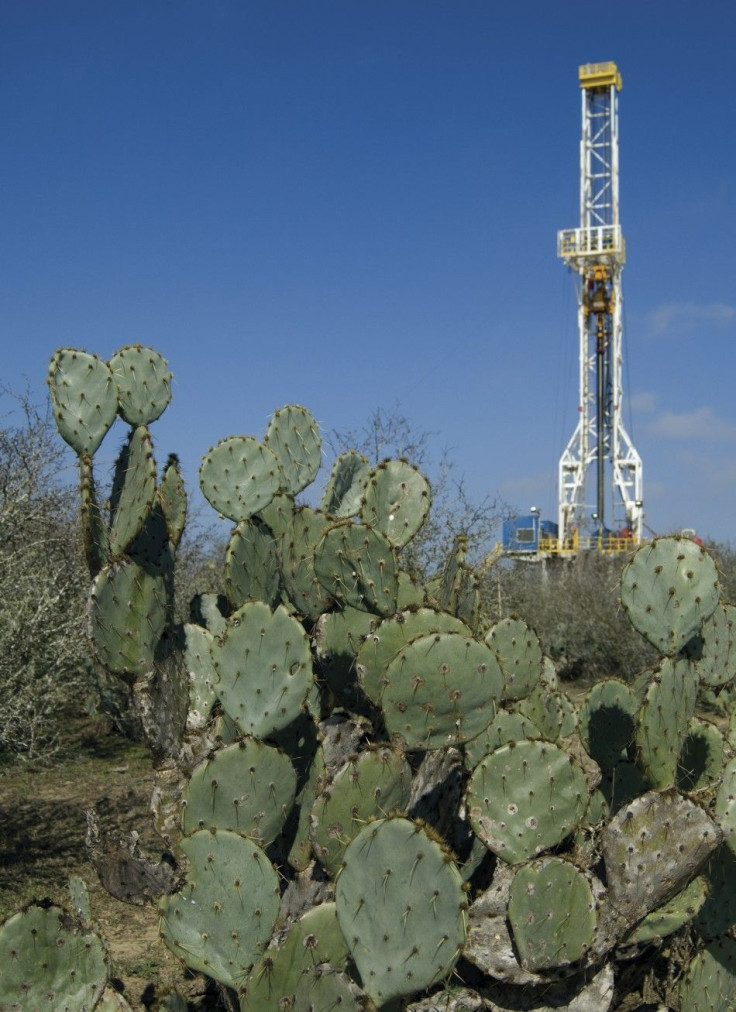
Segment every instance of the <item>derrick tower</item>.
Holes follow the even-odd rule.
[[[619,218],[618,94],[623,82],[615,62],[581,65],[579,72],[582,100],[582,136],[580,146],[580,227],[558,232],[558,254],[577,276],[577,318],[579,338],[579,421],[559,461],[559,546],[572,546],[583,535],[603,544],[609,531],[625,534],[637,543],[641,540],[643,523],[642,462],[624,426],[622,411],[622,271],[625,261],[625,246]]]

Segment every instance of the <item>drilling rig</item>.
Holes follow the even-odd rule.
[[[507,522],[504,527],[503,546],[510,554],[568,555],[589,547],[608,552],[624,551],[641,542],[643,530],[642,462],[624,426],[622,370],[623,305],[621,276],[626,257],[625,244],[619,219],[618,97],[623,82],[615,62],[585,64],[578,69],[582,98],[582,134],[580,146],[580,226],[558,232],[558,255],[576,276],[579,353],[578,423],[559,461],[557,523],[542,520],[534,506],[528,515]]]

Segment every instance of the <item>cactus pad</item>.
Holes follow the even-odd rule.
[[[552,741],[567,737],[575,731],[577,722],[577,712],[568,697],[561,691],[551,688],[541,680],[533,690],[516,704],[516,710],[532,722],[539,730],[543,736]]]
[[[277,604],[280,592],[281,574],[275,540],[271,531],[264,523],[252,518],[239,524],[234,530],[227,547],[225,559],[225,583],[228,599],[235,609],[248,601],[261,601],[273,608]]]
[[[602,847],[611,904],[629,927],[677,894],[691,881],[720,842],[722,834],[719,828],[699,806],[673,791],[645,793],[617,812],[602,834]]]
[[[639,753],[639,762],[653,786],[664,788],[675,783],[680,752],[688,732],[695,707],[697,688],[697,676],[694,663],[683,658],[675,659],[665,658],[655,673],[648,688],[639,712],[636,732],[636,741]]]
[[[689,965],[680,985],[679,1004],[680,1012],[732,1012],[736,1002],[736,943],[732,938],[724,936],[711,942],[693,958]]]
[[[719,592],[715,564],[703,548],[690,539],[679,537],[663,537],[640,547],[623,571],[621,587],[621,600],[634,627],[665,655],[674,656],[699,632],[703,624],[713,613],[718,603]]]
[[[386,670],[393,657],[412,640],[425,635],[453,632],[469,637],[470,631],[462,621],[446,613],[427,608],[420,608],[414,611],[408,610],[386,619],[368,636],[358,652],[356,667],[358,678],[367,696],[379,705],[386,683]]]
[[[147,425],[159,418],[171,400],[171,375],[166,361],[158,352],[140,345],[130,345],[122,348],[108,361],[117,386],[120,416],[132,426]]]
[[[204,455],[199,472],[200,487],[204,496],[219,513],[237,523],[246,520],[269,504],[279,488],[280,474],[278,463],[270,450],[252,437],[233,436],[222,440]]]
[[[110,503],[111,507],[111,520],[109,538],[109,551],[115,557],[120,556],[141,531],[154,502],[156,491],[156,466],[153,458],[151,437],[147,428],[142,425],[130,431],[128,440],[123,447],[116,464]]]
[[[118,394],[113,375],[108,365],[97,356],[79,350],[64,348],[55,352],[50,361],[48,381],[55,418],[60,435],[80,456],[94,454],[118,414]]]
[[[336,882],[336,902],[338,919],[365,990],[379,1006],[397,997],[427,988],[450,973],[458,958],[466,936],[466,901],[461,878],[457,868],[441,845],[416,823],[402,817],[372,822],[352,841],[345,854],[343,867]]]
[[[465,760],[466,768],[472,771],[481,761],[484,757],[498,748],[510,742],[525,739],[541,738],[541,733],[529,719],[520,714],[505,709],[499,708],[494,719],[480,735],[465,743]]]
[[[260,957],[271,936],[279,908],[278,877],[263,851],[251,841],[235,833],[202,831],[183,839],[180,845],[190,863],[187,881],[181,892],[164,898],[159,905],[161,935],[166,945],[193,970],[203,972],[229,987],[237,988],[251,967]]]
[[[185,528],[187,509],[187,500],[185,487],[176,455],[171,454],[167,461],[157,493],[157,500],[164,518],[171,543],[174,547],[178,546]]]
[[[503,676],[493,653],[486,645],[457,633],[440,633],[424,636],[412,641],[395,656],[386,669],[384,689],[381,698],[387,731],[403,747],[410,749],[436,749],[452,744],[459,744],[475,737],[485,729],[494,717],[503,682]]]
[[[326,515],[305,506],[295,509],[283,526],[279,541],[283,585],[290,601],[300,615],[315,621],[333,602],[329,592],[320,581],[315,571],[315,549],[329,528],[330,522]],[[266,523],[270,522],[266,513]]]
[[[208,630],[196,624],[185,624],[183,628],[185,640],[185,662],[189,678],[189,707],[188,722],[195,727],[204,727],[209,719],[213,707],[217,699],[214,689],[214,684],[218,677],[212,662],[210,648],[213,638]]]
[[[556,857],[544,857],[520,867],[511,885],[508,913],[514,938],[519,951],[522,966],[535,972],[580,961],[592,946],[597,922],[596,900],[589,879],[571,863]]]
[[[321,507],[324,511],[336,517],[345,518],[357,515],[360,511],[366,484],[371,472],[370,465],[366,457],[351,450],[340,455],[335,461],[324,491]]]
[[[59,907],[34,904],[7,920],[0,929],[0,1008],[22,1012],[39,1009],[48,1009],[54,1012],[87,1012],[95,1007],[106,986],[107,970],[103,946],[99,937]]]
[[[219,680],[214,687],[226,713],[232,718],[242,733],[263,738],[288,725],[299,715],[313,682],[310,650],[306,635],[301,625],[281,605],[273,612],[263,602],[248,602],[230,617],[225,635],[211,645],[211,655]]]
[[[90,596],[89,611],[90,635],[99,659],[107,669],[131,680],[151,670],[156,649],[166,624],[168,598],[165,578],[162,574],[152,573],[130,560],[104,567],[95,579]]]
[[[193,772],[183,793],[183,813],[182,824],[185,835],[204,829],[214,830],[227,829],[245,836],[264,847],[273,841],[281,831],[293,804],[296,792],[296,774],[289,758],[277,749],[253,738],[245,738],[235,744],[225,747],[203,761]]]
[[[342,967],[348,954],[348,949],[337,921],[335,903],[327,902],[312,908],[293,925],[278,948],[269,948],[253,969],[246,984],[245,994],[241,999],[240,1012],[279,1012],[286,1007],[292,1010],[300,992],[312,990],[309,974],[319,965],[328,964],[334,968]],[[343,1002],[337,1002],[340,1008],[344,1007]]]
[[[667,902],[647,915],[625,938],[626,944],[640,944],[667,937],[692,920],[705,903],[708,892],[708,882],[706,877],[701,875],[697,877],[679,893]]]
[[[630,688],[622,681],[615,679],[606,679],[593,686],[587,694],[579,712],[578,728],[584,746],[592,758],[604,769],[612,769],[633,742],[635,733],[636,702]]]
[[[371,473],[366,485],[361,514],[362,521],[383,534],[394,547],[402,547],[407,544],[423,524],[431,504],[429,484],[419,471],[404,460],[388,460],[377,466]]]
[[[488,848],[509,864],[518,864],[561,842],[583,821],[588,804],[588,788],[583,770],[566,752],[549,742],[529,740],[506,744],[484,758],[473,772],[467,787],[467,804],[472,827]]]
[[[722,780],[718,788],[716,796],[715,816],[724,832],[724,843],[736,857],[736,759],[731,759],[726,765],[722,773]]]
[[[376,616],[361,610],[348,607],[339,611],[329,612],[321,616],[312,631],[313,649],[319,665],[319,675],[339,700],[351,710],[359,707],[362,694],[357,683],[356,657],[363,642],[380,621]]]
[[[535,687],[541,678],[543,659],[541,644],[535,632],[522,619],[508,618],[500,621],[487,634],[485,641],[496,655],[504,675],[503,699],[508,701],[521,699],[529,694]]]
[[[701,684],[715,688],[728,684],[736,679],[736,606],[719,603],[712,615],[703,625],[700,634],[692,643],[693,650],[688,649],[689,655],[695,660]]]
[[[296,495],[314,480],[319,470],[321,462],[321,441],[316,420],[306,408],[298,405],[290,405],[276,411],[269,423],[264,441],[265,445],[271,450],[278,463],[280,475],[279,491],[291,495]]]
[[[87,455],[79,457],[80,473],[80,482],[81,530],[85,559],[90,574],[93,579],[109,560],[109,529],[106,515],[98,500],[93,471],[92,458]]]
[[[344,605],[384,616],[393,614],[397,610],[398,590],[397,564],[391,544],[381,533],[367,526],[346,522],[328,531],[316,547],[314,561],[316,575],[329,594]]]
[[[684,792],[702,790],[720,781],[725,760],[725,744],[723,736],[718,728],[713,723],[694,717],[690,723],[688,732],[685,737],[678,761],[677,780],[677,787]]]

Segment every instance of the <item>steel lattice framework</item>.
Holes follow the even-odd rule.
[[[643,524],[642,462],[625,429],[622,414],[622,271],[625,260],[625,245],[619,221],[618,106],[621,77],[614,63],[584,64],[579,72],[582,95],[582,135],[580,149],[580,227],[558,232],[558,254],[577,275],[579,351],[579,416],[577,426],[559,462],[559,545],[570,545],[582,532],[603,536],[609,530],[623,533],[637,543],[641,540]]]

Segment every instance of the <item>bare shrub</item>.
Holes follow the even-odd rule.
[[[26,395],[15,396],[21,424],[0,428],[0,750],[22,759],[46,757],[54,752],[60,724],[70,712],[83,709],[92,684],[84,617],[87,578],[78,540],[76,516],[76,490],[59,483],[64,458],[50,414],[33,406]]]

